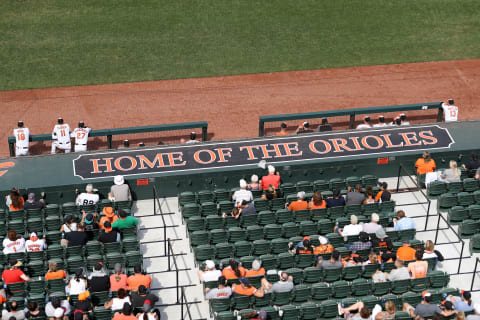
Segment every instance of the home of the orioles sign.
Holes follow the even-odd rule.
[[[152,174],[166,172],[228,167],[255,164],[261,160],[265,160],[270,163],[304,160],[334,158],[372,154],[386,155],[391,152],[399,152],[445,148],[449,148],[454,142],[447,129],[434,125],[421,127],[406,127],[335,133],[323,133],[303,135],[293,135],[280,138],[270,138],[241,141],[179,145],[168,147],[163,147],[116,151],[81,155],[74,160],[74,174],[84,179],[107,177],[118,175]]]

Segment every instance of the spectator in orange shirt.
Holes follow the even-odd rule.
[[[144,275],[142,272],[142,268],[140,264],[136,264],[134,267],[134,275],[128,277],[127,282],[128,287],[130,291],[138,291],[138,287],[143,284],[146,288],[150,288],[152,279],[149,275]]]
[[[288,207],[288,209],[291,211],[303,210],[308,209],[308,205],[307,201],[304,200],[305,196],[305,192],[301,191],[297,193],[297,201],[292,201]]]
[[[115,273],[110,276],[110,290],[113,291],[117,291],[122,288],[126,290],[128,290],[127,277],[125,273],[123,273],[121,264],[120,263],[116,263],[114,267],[114,271]]]
[[[415,259],[415,256],[416,250],[410,247],[410,244],[408,240],[404,240],[403,243],[402,247],[400,247],[397,251],[397,258],[402,260],[405,261],[410,261]]]
[[[104,216],[100,220],[99,225],[100,229],[105,229],[104,226],[105,221],[109,221],[111,225],[112,224],[117,220],[120,218],[116,215],[115,214],[114,209],[111,207],[104,207],[103,210]]]
[[[268,169],[268,174],[267,176],[263,176],[261,180],[261,186],[263,190],[267,190],[270,185],[273,185],[274,188],[277,189],[279,188],[280,180],[280,175],[275,173],[275,167],[269,164]]]
[[[254,260],[252,263],[252,269],[247,271],[246,273],[246,277],[252,277],[262,275],[262,276],[265,275],[266,272],[264,268],[262,267],[261,266],[261,262],[258,260]]]
[[[112,319],[113,320],[137,320],[137,316],[136,318],[132,313],[133,313],[133,309],[131,305],[127,302],[125,302],[121,313],[117,312]]]
[[[248,278],[242,277],[239,279],[240,283],[239,285],[233,284],[232,286],[233,296],[251,296],[260,297],[260,298],[264,296],[264,292],[263,287],[257,289],[250,284],[250,280]]]
[[[417,167],[417,174],[421,175],[426,174],[426,173],[435,171],[436,167],[436,163],[435,162],[432,158],[430,154],[430,153],[425,151],[422,156],[423,157],[416,160],[415,165],[416,169]]]
[[[64,270],[57,270],[57,263],[53,261],[49,262],[49,269],[45,276],[45,280],[59,279],[62,278],[66,279],[67,277],[67,275]]]
[[[323,200],[322,194],[319,192],[315,192],[313,195],[311,200],[309,204],[309,209],[313,210],[314,209],[321,209],[326,208],[326,202],[327,201]]]
[[[228,268],[226,267],[222,270],[222,274],[227,280],[232,279],[237,279],[243,277],[245,277],[246,273],[246,269],[240,266],[239,266],[237,261],[233,259],[230,259]]]
[[[286,130],[288,126],[287,127],[287,123],[283,122],[282,122],[280,127],[280,131],[275,134],[275,136],[281,136],[288,135],[287,131]]]
[[[411,274],[411,278],[413,279],[426,277],[428,269],[428,262],[426,261],[422,261],[423,255],[424,254],[420,251],[416,251],[415,254],[415,260],[417,261],[409,263],[407,268],[408,270]]]
[[[18,188],[14,187],[15,188],[12,188],[9,195],[6,200],[6,203],[11,211],[21,210],[23,207],[25,202],[23,197],[21,196]]]
[[[334,248],[331,244],[328,243],[328,239],[327,238],[323,236],[319,236],[319,239],[320,245],[315,247],[314,250],[314,255],[317,255],[325,253],[329,253],[333,252]]]

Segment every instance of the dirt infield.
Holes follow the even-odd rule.
[[[331,69],[234,76],[104,85],[0,92],[0,108],[2,112],[2,127],[0,131],[0,156],[9,156],[7,139],[18,120],[23,120],[33,134],[50,133],[57,117],[61,116],[74,128],[80,119],[93,128],[107,128],[208,120],[211,138],[215,140],[258,136],[258,116],[273,114],[316,111],[336,109],[440,101],[453,97],[460,108],[459,116],[461,120],[480,118],[480,110],[477,106],[480,95],[480,59],[470,60]]]

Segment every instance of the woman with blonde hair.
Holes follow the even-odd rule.
[[[445,182],[449,183],[452,182],[460,182],[461,180],[460,176],[461,176],[460,170],[457,167],[457,162],[453,160],[452,159],[449,163],[449,169],[444,170],[441,175],[441,178],[445,180]]]

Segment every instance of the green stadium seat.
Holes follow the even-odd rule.
[[[403,229],[405,230],[398,231],[398,240],[401,241],[407,240],[411,240],[415,239],[416,231],[416,229]]]
[[[106,309],[103,307],[99,306],[94,309],[93,313],[95,320],[108,320],[112,319],[113,315],[113,313],[110,309]]]
[[[395,316],[395,320],[410,320],[412,319],[409,313],[404,311],[396,311]]]
[[[461,192],[457,194],[457,197],[458,205],[463,206],[468,206],[474,203],[475,202],[473,194],[469,192]]]
[[[300,234],[303,236],[308,236],[312,235],[317,234],[317,225],[315,222],[311,221],[303,221],[299,223],[300,230]]]
[[[263,254],[265,255],[261,255],[259,258],[262,262],[262,267],[266,270],[272,270],[277,268],[278,262],[278,258],[276,255],[268,254]]]
[[[374,307],[374,306],[380,302],[378,298],[374,296],[370,295],[369,296],[365,296],[361,298],[361,299],[365,306],[367,306],[371,311]]]
[[[285,209],[280,209],[276,211],[276,221],[278,224],[282,224],[286,223],[294,221],[293,220],[293,216],[291,212],[289,210]]]
[[[292,194],[296,195],[296,186],[292,183],[282,183],[280,186],[281,193],[285,196],[292,195]]]
[[[477,180],[473,178],[465,178],[463,181],[463,190],[467,192],[473,192],[477,190],[479,186]]]
[[[335,224],[332,220],[328,219],[320,219],[317,223],[318,229],[318,233],[322,235],[326,235],[332,232],[334,232],[333,231]]]
[[[109,295],[109,291],[104,291],[102,292],[92,292],[91,297],[91,302],[92,302],[94,306],[103,306],[106,302],[110,300]]]
[[[296,320],[299,318],[300,314],[300,310],[297,306],[293,305],[284,305],[286,306],[282,306],[280,309],[282,312],[282,320]]]
[[[323,319],[330,319],[334,318],[338,316],[338,306],[336,301],[332,300],[325,300],[320,303],[321,310],[323,311],[321,315],[322,320]]]
[[[100,254],[101,252],[102,245],[99,241],[95,240],[90,240],[85,246],[85,254],[87,255]],[[135,251],[139,250],[139,245],[137,240],[133,241],[132,243],[129,239],[128,241],[124,241],[123,251]]]
[[[201,204],[205,203],[214,202],[214,200],[215,196],[213,192],[209,190],[202,190],[197,193],[197,201]]]
[[[229,190],[225,189],[215,189],[214,191],[215,199],[217,203],[224,201],[231,201],[231,193]]]
[[[310,286],[303,284],[299,284],[298,286],[297,284],[292,292],[293,299],[292,297],[292,303],[296,305],[301,304],[308,301],[311,295],[311,290]]]
[[[324,301],[330,298],[332,289],[331,288],[328,284],[321,282],[316,282],[318,283],[314,283],[311,287],[312,291],[312,295],[311,298],[313,302],[319,302]]]
[[[187,220],[187,230],[190,232],[202,230],[206,230],[205,229],[206,222],[205,224],[205,218],[201,217],[192,217]]]
[[[300,255],[296,255],[295,264],[296,267],[299,268],[304,269],[304,268],[313,266],[315,261],[315,256],[312,254],[298,254]]]
[[[231,201],[221,201],[218,203],[219,211],[220,213],[224,213],[229,214],[231,213],[234,207],[234,203]]]
[[[262,211],[258,213],[257,220],[259,225],[263,226],[276,223],[276,218],[275,213],[269,210],[265,210],[267,211]]]
[[[208,216],[217,215],[217,204],[213,202],[205,202],[200,205],[200,211],[201,215],[205,217]]]
[[[68,203],[63,203],[61,208],[64,215],[64,216],[69,215],[78,216],[80,212],[79,209],[74,202],[66,202]],[[50,216],[49,214],[48,216]]]
[[[342,278],[345,280],[350,281],[355,279],[361,276],[362,272],[362,266],[360,265],[355,265],[357,266],[352,266],[344,267],[342,271]]]
[[[422,300],[422,296],[420,291],[420,293],[416,292],[405,292],[401,297],[401,299],[403,303],[407,303],[413,306],[415,306],[421,302]]]
[[[210,241],[213,245],[227,242],[227,231],[223,229],[212,229],[214,230],[210,230],[210,233],[206,232],[206,234],[201,231],[196,231],[197,233],[197,238],[198,236],[198,232],[200,232],[201,237],[207,239],[201,244],[208,244],[208,235],[210,235]]]
[[[118,253],[122,251],[121,248],[121,243],[117,242],[113,242],[111,243],[107,243],[103,244],[103,251],[104,255]]]
[[[255,199],[254,201],[254,205],[257,212],[265,211],[269,210],[270,206],[270,204],[268,200],[259,199]]]
[[[427,193],[429,197],[434,198],[435,198],[447,192],[446,183],[441,181],[432,181],[427,187]]]
[[[72,256],[66,260],[68,273],[75,273],[77,269],[81,267],[85,267],[85,262],[82,256]],[[112,268],[113,270],[113,265]]]
[[[222,259],[232,257],[233,249],[234,246],[230,243],[219,243],[215,245],[215,255],[217,259]]]
[[[240,225],[244,228],[249,227],[247,226],[257,225],[257,215],[249,215],[245,216],[241,215],[240,218]]]
[[[103,264],[103,257],[99,254],[98,253],[96,254],[88,255],[86,259],[86,262],[88,270],[93,270],[94,266],[99,262],[102,262]]]
[[[319,269],[313,266],[311,267],[306,267],[303,271],[303,282],[306,283],[312,284],[313,283],[317,283],[321,281],[323,273],[322,270]]]
[[[252,264],[255,259],[255,257],[251,256],[244,256],[239,259],[239,260],[242,266],[247,269],[252,269]]]
[[[338,281],[336,281],[331,284],[332,292],[332,297],[336,299],[342,299],[347,297],[351,294],[351,290],[349,282],[342,280]]]
[[[471,205],[467,207],[468,210],[470,219],[476,220],[480,220],[480,205],[474,204]]]
[[[33,260],[26,264],[26,265],[28,269],[28,272],[31,277],[37,277],[44,276],[47,270],[46,271],[47,268],[43,261],[39,260]]]
[[[270,203],[271,207],[271,210],[277,211],[280,209],[284,209],[285,207],[285,198],[274,198],[276,199],[272,199]],[[284,221],[287,222],[289,221]]]
[[[194,253],[196,261],[200,263],[205,261],[206,260],[210,260],[214,259],[215,255],[215,247],[211,245],[205,244],[204,245],[200,245],[195,248],[194,249]]]
[[[279,254],[287,252],[288,248],[288,239],[280,238],[275,238],[271,240],[271,250],[272,254]]]
[[[331,178],[329,182],[329,189],[333,191],[333,190],[340,189],[340,190],[345,189],[346,185],[344,180],[340,178]]]
[[[180,205],[184,205],[190,203],[195,203],[196,201],[196,197],[194,193],[192,192],[187,191],[185,192],[180,193],[178,197]]]
[[[480,227],[480,221],[475,221],[470,219],[466,219],[459,224],[458,232],[461,238],[470,238],[476,234],[479,231]]]
[[[231,306],[231,302],[230,299],[210,299],[209,302],[209,304],[211,312],[218,312],[227,311],[229,310]]]
[[[236,258],[237,257],[241,257],[248,256],[251,254],[252,248],[252,243],[247,241],[236,241],[234,244],[234,249]]]
[[[379,207],[378,203],[367,203],[369,204],[364,204],[361,206],[361,210],[363,214],[364,215],[369,216],[373,213],[377,213],[379,211]]]
[[[397,295],[393,294],[387,294],[381,297],[382,302],[383,301],[392,301],[395,305],[397,309],[401,310],[402,308],[402,304],[401,297]]]
[[[211,243],[210,242],[210,232],[204,231],[205,230],[201,230],[199,231],[195,231],[190,234],[190,245],[193,247],[200,245],[207,244]]]
[[[31,251],[33,252],[28,252],[26,253],[27,257],[26,257],[28,261],[43,261],[45,258],[45,252],[43,251]]]
[[[68,259],[70,257],[83,256],[84,254],[84,246],[71,246],[73,247],[69,247],[65,248],[65,255]]]
[[[407,279],[403,280],[397,280],[390,282],[392,283],[391,290],[392,293],[398,295],[402,294],[410,290],[410,279]]]
[[[361,211],[362,207],[361,205],[347,205],[344,207],[344,211],[345,213],[348,217],[351,215],[361,215]]]
[[[361,183],[364,188],[369,186],[374,187],[376,187],[378,183],[378,179],[376,176],[372,175],[366,175],[362,176],[362,183]]]
[[[376,296],[382,296],[387,294],[390,292],[391,286],[392,283],[389,281],[385,281],[387,282],[382,282],[372,283],[372,293]]]
[[[261,309],[265,307],[270,306],[271,301],[273,293],[266,292],[263,297],[259,298],[254,296],[253,299],[253,304],[257,310]],[[260,284],[259,286],[255,286],[256,288],[260,287]],[[252,281],[251,282],[253,285]]]
[[[330,189],[329,182],[324,180],[318,180],[314,181],[314,191],[318,192],[329,191]]]
[[[372,283],[370,280],[364,279],[354,279],[351,283],[351,285],[352,295],[357,296],[365,296],[370,294],[372,289]]]
[[[396,203],[394,202],[396,201],[385,201],[379,204],[379,211],[382,213],[389,213],[394,211]]]
[[[235,314],[231,311],[222,311],[215,314],[215,320],[237,320],[237,318]],[[230,299],[225,299],[228,300]]]
[[[313,183],[309,181],[298,181],[296,184],[297,191],[302,191],[307,193],[312,192],[313,192],[314,188]]]
[[[233,242],[242,241],[246,240],[247,236],[247,234],[246,229],[245,229],[238,227],[232,227],[228,229],[228,236],[229,242]]]
[[[451,224],[458,224],[463,221],[469,218],[468,217],[469,213],[468,209],[461,206],[455,206],[448,209],[448,214],[447,221]]]
[[[328,214],[330,218],[330,219],[334,219],[342,217],[344,217],[344,208],[343,206],[339,206],[337,207],[332,207],[327,209]]]
[[[25,209],[25,211],[27,219],[43,219],[43,212],[42,208],[33,208],[31,209]]]
[[[44,210],[45,217],[54,216],[59,216],[60,214],[60,206],[57,204],[47,204]]]
[[[298,228],[296,223],[291,222],[287,222],[287,223],[282,224],[282,233],[283,237],[288,238],[296,236],[298,233]]]
[[[476,190],[478,191],[474,191],[473,194],[475,201],[476,204],[480,204],[480,190]]]
[[[290,269],[286,269],[285,271],[288,275],[293,277],[294,284],[296,285],[302,283],[303,279],[303,270],[298,268],[288,268]]]
[[[462,191],[463,191],[463,182],[461,181],[459,182],[453,182],[447,183],[447,189],[449,193],[456,194]]]
[[[322,219],[328,219],[328,212],[326,208],[322,208],[324,209],[314,209],[310,211],[311,220],[314,221],[318,221]]]
[[[429,283],[430,287],[435,288],[440,288],[448,286],[450,280],[450,276],[445,272],[441,271],[434,271],[436,270],[429,272],[427,276],[429,279]]]
[[[362,274],[362,277],[367,279],[371,279],[372,275],[378,270],[381,269],[381,265],[379,264],[368,264],[364,266],[364,270]]]
[[[239,222],[238,220],[231,216],[228,216],[224,217],[224,227],[227,229],[234,227],[238,227],[239,226]]]
[[[317,319],[317,317],[320,313],[320,308],[317,304],[310,302],[306,302],[299,306],[301,312],[300,319],[303,320],[312,320]]]
[[[25,234],[26,228],[25,230],[25,225],[23,220],[12,220],[7,222],[7,229],[10,230],[15,230],[18,235],[22,235]]]
[[[421,277],[423,278],[419,278],[411,279],[410,286],[410,290],[414,292],[421,292],[427,289],[428,289],[429,284],[429,280],[428,277]]]
[[[323,270],[323,281],[328,282],[332,282],[340,280],[342,273],[342,268],[337,268],[335,269],[327,269]]]
[[[283,270],[291,268],[295,266],[295,256],[287,252],[282,253],[278,254],[278,268],[281,270]]]
[[[344,245],[344,241],[343,237],[338,234],[339,233],[335,233],[331,232],[333,233],[329,233],[326,235],[331,245],[336,248],[338,247],[342,247]]]
[[[346,186],[349,186],[353,188],[357,185],[362,184],[362,178],[355,176],[350,176],[345,179]]]
[[[192,217],[196,217],[200,215],[200,207],[198,204],[194,203],[186,203],[181,209],[182,215],[184,219],[188,219]],[[231,210],[229,211],[224,211],[227,213],[231,212]]]
[[[238,296],[231,298],[232,309],[233,308],[239,310],[246,309],[250,307],[252,302],[252,298],[249,296]]]
[[[270,241],[266,240],[257,240],[253,241],[253,255],[259,256],[262,255],[270,253],[271,249],[270,245]]]
[[[247,232],[247,240],[249,241],[262,240],[264,237],[264,228],[261,228],[263,227],[256,225],[252,225],[254,226],[249,226],[246,228]],[[281,228],[282,227],[278,226],[279,229],[277,235],[274,237],[277,237],[281,235]]]

